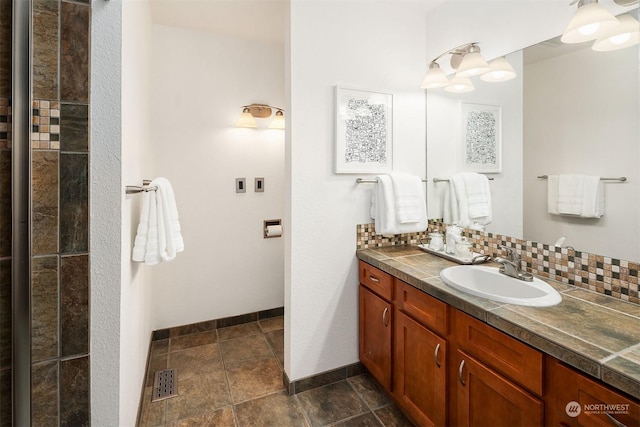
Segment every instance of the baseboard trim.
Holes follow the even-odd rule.
[[[221,328],[228,327],[284,315],[284,307],[278,307],[276,308],[235,316],[206,321],[185,325],[153,331],[152,336],[152,341],[157,341],[189,334],[208,331]]]
[[[290,381],[285,371],[283,374],[283,384],[288,394],[293,395],[319,387],[349,378],[358,375],[365,373],[366,369],[359,361],[342,367],[327,371],[294,381]]]

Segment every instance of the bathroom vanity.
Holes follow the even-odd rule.
[[[493,426],[594,426],[640,426],[640,307],[585,290],[547,280],[562,296],[562,302],[554,307],[536,308],[500,303],[471,295],[447,286],[439,277],[440,270],[456,264],[426,253],[413,246],[393,246],[382,248],[359,250],[359,352],[361,361],[402,410],[418,425]],[[614,411],[607,415],[602,405],[616,405]]]

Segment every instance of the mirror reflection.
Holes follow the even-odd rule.
[[[433,178],[451,176],[465,171],[460,161],[462,146],[462,105],[466,103],[501,107],[501,171],[487,175],[495,179],[490,181],[494,221],[486,227],[486,231],[544,243],[573,247],[577,250],[633,261],[640,261],[640,101],[639,46],[608,52],[593,51],[590,43],[566,45],[556,38],[506,56],[518,75],[514,80],[501,83],[474,82],[476,91],[462,94],[453,94],[437,89],[427,90],[427,143],[428,205],[430,218],[443,218],[443,206],[447,185],[433,182]],[[548,213],[548,181],[537,176],[575,174],[604,177],[627,177],[627,181],[603,181],[604,215],[598,219]]]

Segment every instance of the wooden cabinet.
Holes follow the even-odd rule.
[[[419,426],[546,426],[570,427],[579,426],[640,426],[640,405],[638,401],[614,390],[566,366],[555,359],[472,317],[366,263],[360,262],[359,313],[359,352],[361,361],[375,379],[384,387],[400,408]],[[582,413],[572,417],[566,409],[569,402],[576,402]],[[606,414],[606,405],[615,405],[614,413]]]
[[[543,404],[541,400],[533,396],[515,384],[463,351],[458,349],[456,356],[458,377],[456,418],[458,426],[486,427],[505,426],[513,427],[518,426],[527,427],[543,425]]]
[[[390,392],[392,388],[392,336],[393,307],[390,301],[392,293],[392,277],[371,266],[361,264],[360,272],[359,303],[359,356],[362,363],[379,383]],[[390,295],[388,300],[373,291],[377,291],[385,295]]]
[[[455,310],[455,335],[457,350],[453,358],[450,380],[456,383],[451,385],[456,405],[454,409],[456,425],[463,426],[542,426],[544,419],[544,406],[541,397],[543,389],[542,385],[543,357],[542,353],[478,320],[466,314]]]
[[[546,379],[549,391],[546,401],[547,406],[546,415],[546,425],[553,426],[571,427],[578,426],[606,426],[611,427],[630,426],[640,426],[640,404],[633,400],[609,388],[566,366],[554,358],[548,357]]]
[[[396,279],[394,299],[396,305],[394,349],[394,397],[398,405],[402,409],[420,426],[444,426],[447,422],[447,370],[448,344],[445,338],[448,331],[447,305],[408,284]]]
[[[413,319],[399,311],[395,317],[394,364],[394,396],[399,406],[420,426],[444,426],[446,422],[447,407],[446,403],[447,387],[446,382],[447,342]]]

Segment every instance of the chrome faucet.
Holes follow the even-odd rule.
[[[502,267],[500,267],[499,272],[513,278],[525,281],[533,281],[533,275],[521,269],[521,256],[512,248],[504,246],[499,246],[507,252],[507,258],[498,257],[494,258],[494,262],[502,264]]]

